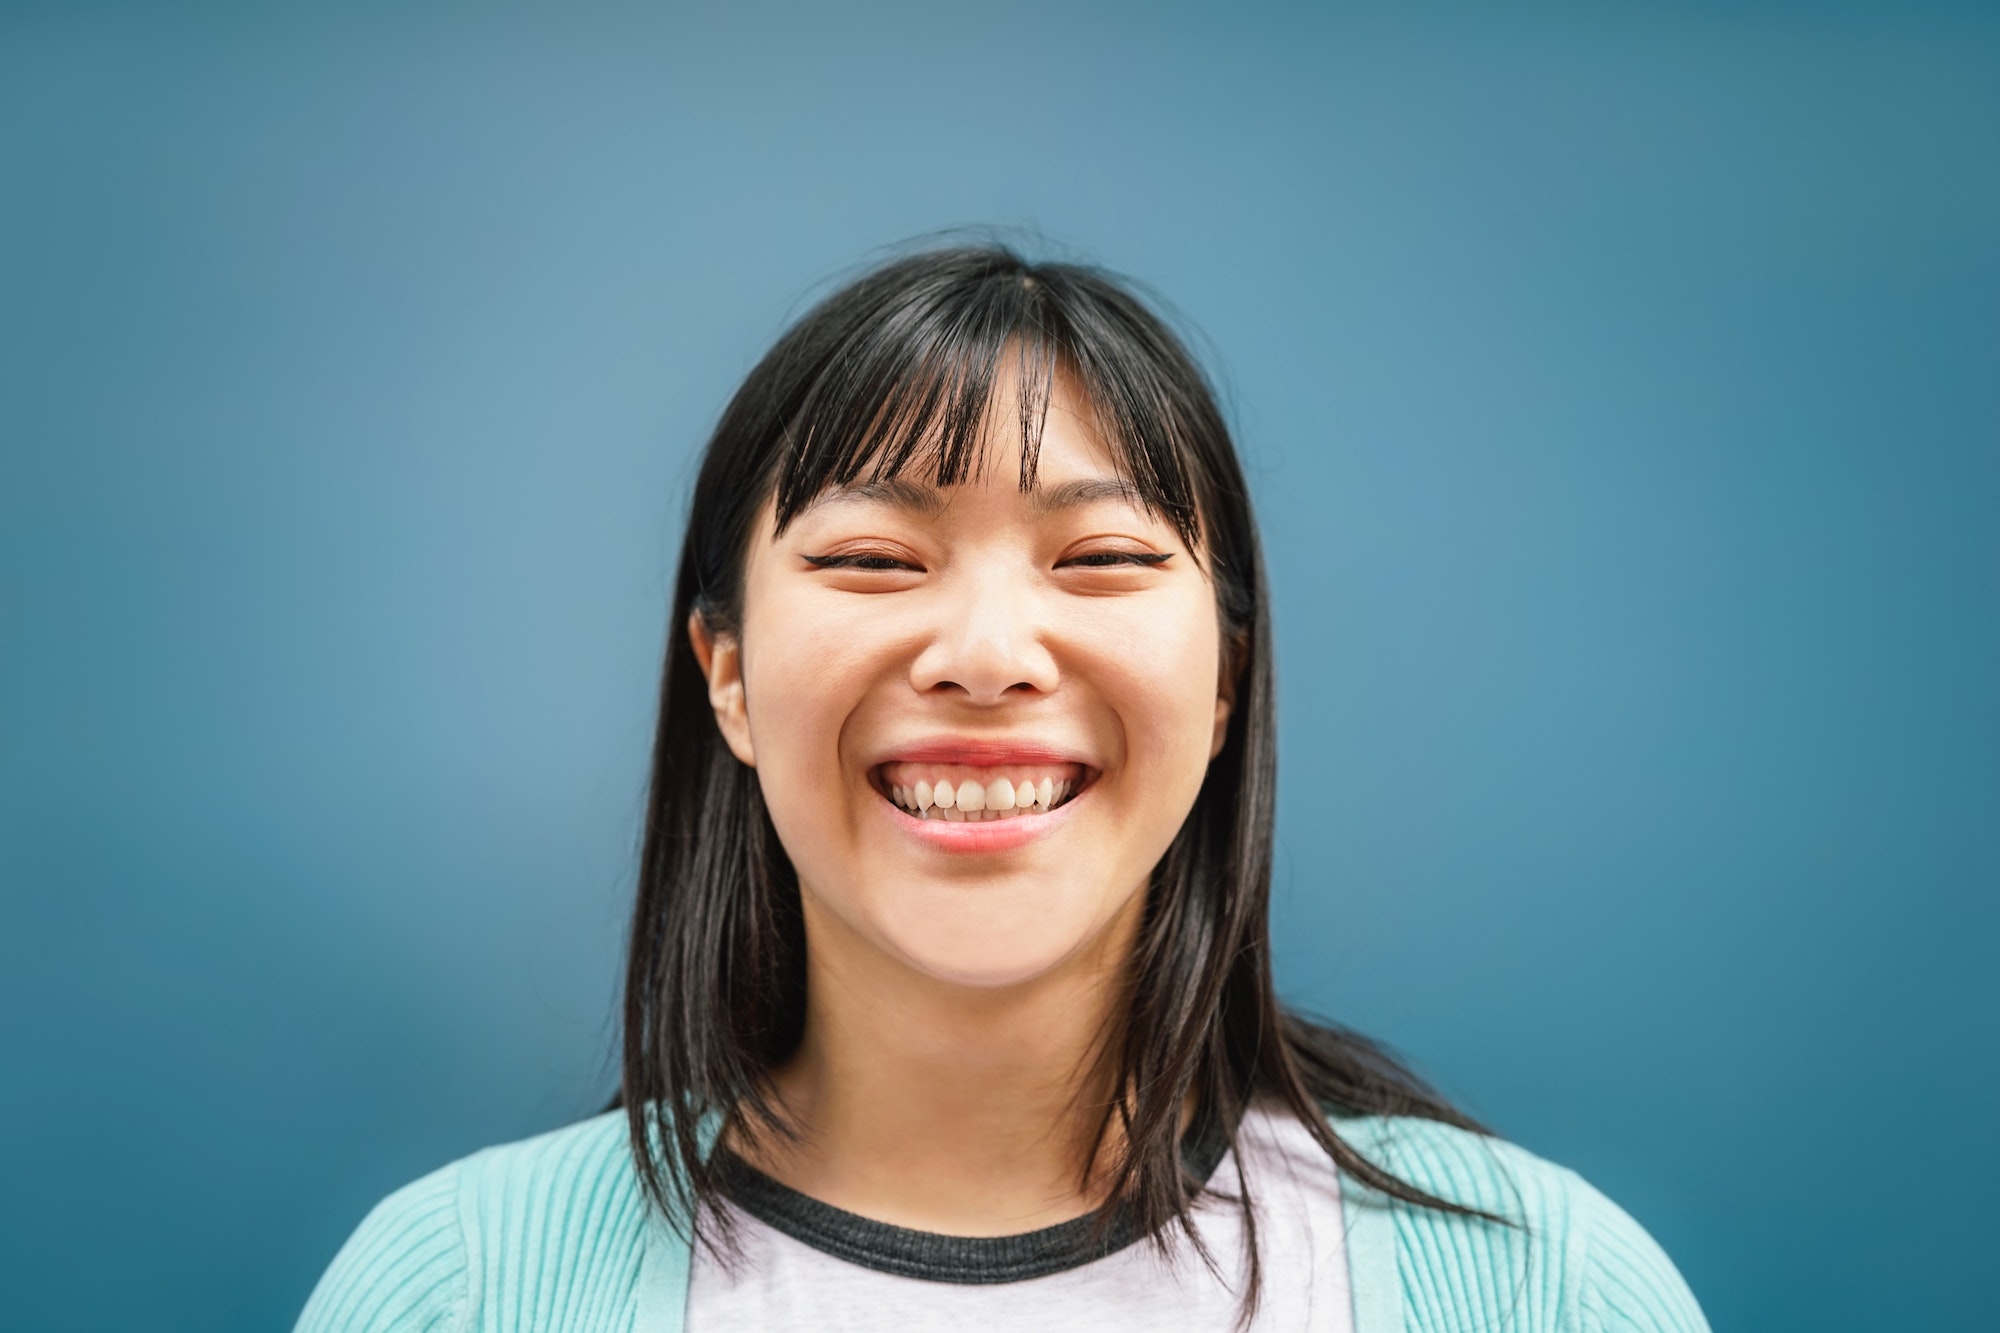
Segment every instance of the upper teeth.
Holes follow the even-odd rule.
[[[892,785],[889,790],[894,803],[924,818],[963,822],[974,822],[1045,812],[1068,797],[1075,783],[1043,776],[1038,782],[1028,777],[1001,774],[983,782],[975,777],[965,777],[955,784],[942,774],[935,782],[923,777],[912,783]]]

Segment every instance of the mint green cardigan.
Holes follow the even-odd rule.
[[[684,1325],[691,1249],[644,1201],[631,1163],[622,1113],[613,1112],[549,1134],[474,1154],[404,1187],[376,1206],[341,1250],[315,1289],[297,1325],[297,1333],[677,1333]],[[1367,1117],[1335,1120],[1339,1133],[1372,1160],[1433,1194],[1527,1223],[1525,1231],[1394,1202],[1342,1176],[1355,1333],[1454,1333],[1501,1329],[1524,1333],[1707,1333],[1705,1318],[1670,1259],[1636,1222],[1574,1173],[1509,1144],[1422,1119]]]

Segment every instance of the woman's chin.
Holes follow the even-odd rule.
[[[1103,943],[1109,926],[1120,914],[1116,904],[1097,905],[1038,903],[1024,911],[1019,904],[1011,909],[989,900],[943,908],[933,898],[891,915],[882,924],[881,937],[895,958],[914,971],[936,982],[979,989],[996,989],[1027,984],[1062,970],[1066,965],[1096,952],[1092,945]]]
[[[970,990],[995,991],[1027,985],[1055,971],[1067,954],[1059,953],[1030,956],[1011,955],[976,958],[961,956],[935,956],[927,958],[904,954],[904,961],[931,981]]]

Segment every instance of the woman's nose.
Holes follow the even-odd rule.
[[[943,692],[962,695],[966,702],[990,706],[1012,696],[1054,692],[1059,675],[1040,614],[1040,598],[1035,587],[1004,568],[954,581],[955,587],[939,590],[937,626],[912,666],[911,684],[921,693]]]

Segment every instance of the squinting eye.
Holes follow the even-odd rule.
[[[892,557],[875,554],[856,554],[852,555],[803,556],[809,564],[822,569],[851,569],[880,572],[900,570],[915,570],[915,566]]]
[[[1088,553],[1061,562],[1061,566],[1078,566],[1088,568],[1103,568],[1127,565],[1157,567],[1171,558],[1171,553],[1105,551]]]

